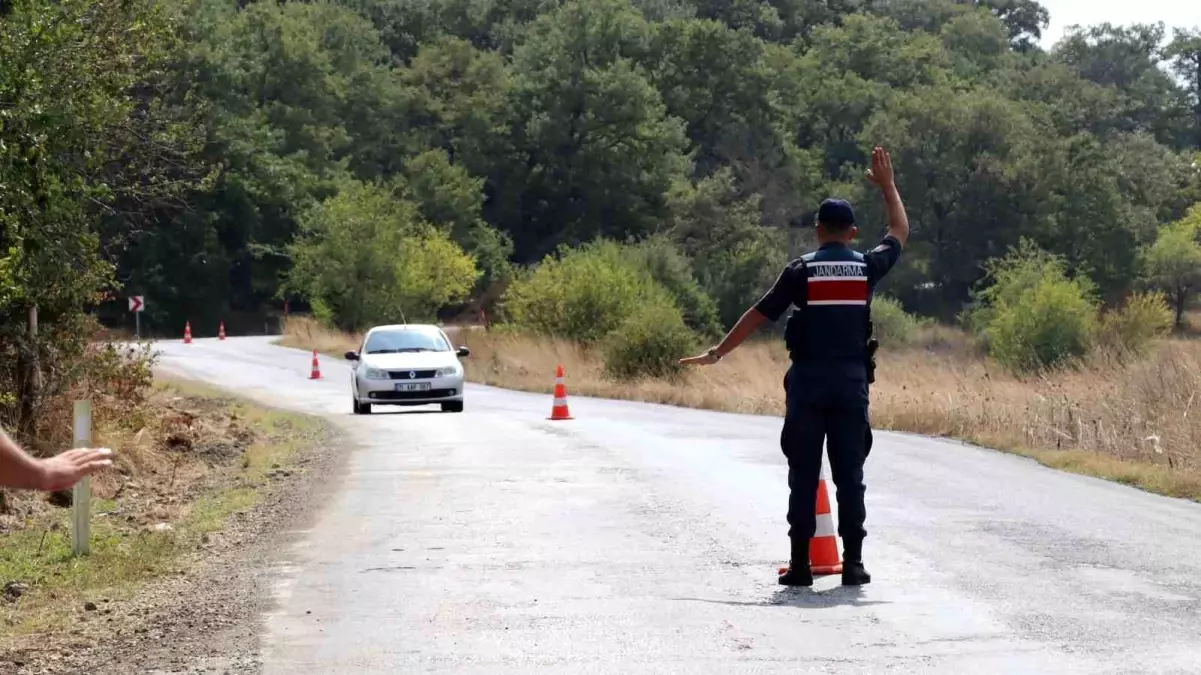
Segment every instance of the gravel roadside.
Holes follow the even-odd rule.
[[[272,563],[288,549],[294,531],[303,530],[337,482],[347,453],[332,451],[344,445],[332,425],[324,425],[320,437],[304,445],[287,466],[273,471],[257,505],[233,515],[224,529],[206,536],[196,551],[177,560],[175,573],[147,582],[128,599],[99,597],[86,603],[71,630],[48,637],[36,648],[8,654],[0,666],[0,672],[18,675],[64,674],[112,675],[134,673],[222,673],[248,675],[260,672],[259,646],[260,618],[271,605]]]

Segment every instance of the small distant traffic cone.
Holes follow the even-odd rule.
[[[821,576],[841,574],[843,567],[838,548],[836,528],[833,519],[827,484],[829,480],[827,469],[823,463],[817,489],[815,510],[816,522],[815,533],[809,545],[810,568],[813,576]],[[778,573],[783,574],[788,571],[789,567],[781,567]]]
[[[319,368],[318,355],[317,350],[313,350],[312,361],[312,369],[311,374],[309,379],[314,380],[321,379],[321,374]]]
[[[218,340],[226,340],[226,335],[223,321],[219,322]]]
[[[566,390],[564,380],[564,368],[560,363],[556,370],[556,378],[554,392],[554,397],[551,416],[548,419],[556,421],[561,420],[569,420],[573,419],[569,412],[568,408]]]
[[[185,323],[184,340],[184,344],[192,344],[192,337],[190,325],[190,321]]]

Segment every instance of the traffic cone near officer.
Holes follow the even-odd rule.
[[[812,586],[814,573],[823,574],[838,562],[827,508],[819,534],[817,521],[824,444],[836,493],[838,513],[837,534],[843,541],[842,584],[852,586],[871,582],[862,557],[865,519],[863,468],[870,446],[868,385],[874,380],[874,351],[870,311],[873,289],[897,262],[909,235],[909,223],[895,183],[891,157],[882,147],[874,147],[867,177],[882,193],[887,212],[887,233],[876,247],[865,253],[853,250],[850,245],[858,233],[853,208],[845,199],[825,199],[815,215],[818,248],[787,264],[772,287],[754,306],[748,309],[720,343],[703,354],[680,360],[683,365],[714,365],[765,324],[777,322],[788,308],[794,306],[783,333],[791,362],[785,381],[786,409],[780,443],[788,464],[790,565],[779,572],[778,583],[791,586]]]
[[[828,490],[828,476],[823,465],[817,492],[815,508],[816,518],[816,531],[810,542],[808,565],[811,576],[819,576],[839,574],[844,570],[839,554],[838,546]],[[789,574],[791,568],[785,567],[778,570],[781,576]]]

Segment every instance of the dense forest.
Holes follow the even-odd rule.
[[[1201,30],[1167,32],[1162,25],[1079,27],[1047,50],[1039,46],[1049,13],[1034,0],[346,0],[283,3],[202,0],[131,3],[120,0],[5,0],[0,11],[0,359],[19,396],[31,392],[30,364],[45,362],[86,312],[97,312],[111,325],[131,326],[124,297],[145,295],[147,330],[178,337],[186,323],[211,336],[219,320],[253,327],[288,301],[343,327],[488,309],[538,320],[530,292],[555,280],[553,264],[569,249],[582,246],[595,258],[638,257],[671,294],[691,329],[707,334],[728,326],[811,241],[810,215],[824,196],[839,195],[854,202],[867,240],[883,234],[883,205],[863,177],[872,144],[891,150],[914,232],[906,256],[882,290],[912,312],[955,321],[986,279],[989,261],[1026,246],[1066,261],[1065,275],[1087,277],[1100,302],[1117,305],[1135,289],[1157,286],[1183,314],[1201,264],[1201,193]],[[530,267],[544,260],[542,280],[530,278]],[[43,331],[30,338],[33,306]]]

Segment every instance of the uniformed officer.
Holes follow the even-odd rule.
[[[744,314],[722,341],[701,356],[685,359],[680,363],[705,365],[716,363],[765,323],[777,321],[789,306],[797,306],[788,321],[785,336],[792,363],[787,375],[786,413],[780,443],[788,462],[790,497],[787,517],[791,544],[791,565],[778,579],[782,585],[810,586],[814,582],[809,563],[809,544],[814,534],[816,492],[825,440],[838,504],[839,535],[844,546],[842,583],[851,586],[871,582],[862,560],[865,518],[863,468],[870,436],[868,413],[868,348],[871,296],[876,285],[894,266],[909,235],[909,225],[903,204],[895,185],[891,157],[883,148],[875,147],[868,177],[883,193],[887,214],[887,235],[868,253],[855,252],[849,245],[857,233],[853,208],[844,199],[826,199],[818,210],[816,228],[820,248],[789,263],[768,292]]]

